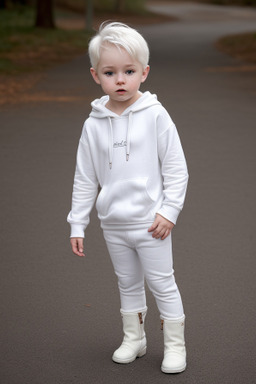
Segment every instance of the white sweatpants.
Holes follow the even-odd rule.
[[[115,272],[118,278],[118,284],[120,293],[121,309],[124,312],[139,312],[146,309],[146,300],[144,284],[145,277],[148,286],[155,298],[160,314],[161,318],[166,319],[176,319],[184,316],[182,301],[174,276],[172,252],[172,242],[170,234],[165,240],[152,238],[152,233],[148,232],[148,227],[141,229],[118,230],[104,229],[104,236]]]

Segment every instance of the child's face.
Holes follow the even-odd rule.
[[[106,47],[102,49],[100,61],[98,67],[97,72],[91,67],[91,73],[97,84],[100,84],[105,94],[109,95],[109,100],[108,107],[114,110],[118,110],[126,108],[135,102],[140,96],[139,90],[140,84],[146,80],[149,70],[149,65],[144,70],[141,64],[128,54],[126,50],[122,48],[118,49],[115,45],[109,44]]]

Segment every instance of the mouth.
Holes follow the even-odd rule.
[[[119,94],[123,94],[127,91],[123,89],[122,89],[118,89],[116,92]]]

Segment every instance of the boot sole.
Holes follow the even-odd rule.
[[[146,351],[147,347],[144,347],[136,356],[128,359],[119,359],[112,356],[112,360],[117,363],[122,364],[127,364],[132,362],[136,360],[136,358],[138,358],[143,357],[146,353]]]
[[[164,373],[179,373],[183,372],[186,368],[186,363],[185,365],[179,368],[175,369],[170,369],[162,367],[161,366],[161,371]]]

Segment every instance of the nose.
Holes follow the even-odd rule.
[[[125,83],[125,79],[123,73],[118,73],[116,81],[118,85],[119,84],[120,86],[120,84],[124,84]]]

